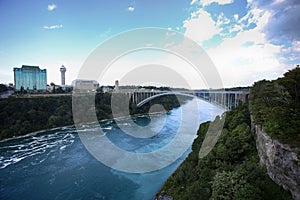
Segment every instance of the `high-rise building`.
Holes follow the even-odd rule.
[[[61,85],[64,86],[65,84],[65,75],[66,69],[64,65],[62,65],[60,69],[61,75]]]
[[[46,69],[40,69],[39,66],[34,66],[22,65],[22,67],[20,68],[14,68],[14,79],[15,89],[19,92],[23,86],[24,91],[25,90],[46,90],[47,88],[47,74]]]

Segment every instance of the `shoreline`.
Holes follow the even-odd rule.
[[[30,136],[33,136],[39,133],[47,131],[50,131],[63,128],[66,127],[75,126],[73,125],[67,125],[59,127],[58,127],[46,129],[41,130],[33,132],[18,136],[7,138],[0,140],[0,144],[2,142],[6,142],[14,139],[18,139]]]
[[[68,124],[70,125],[66,125],[58,127],[46,129],[36,131],[22,135],[8,138],[3,138],[5,139],[0,140],[0,143],[9,141],[15,139],[19,139],[31,136],[34,136],[40,133],[48,131],[52,131],[58,129],[66,128],[71,127],[73,126],[76,130],[76,125],[74,124]],[[168,112],[158,112],[150,113],[140,114],[136,114],[128,116],[123,117],[111,118],[104,119],[100,120],[98,120],[98,123],[102,123],[110,121],[117,119],[123,119],[135,117],[139,117],[149,115],[155,115],[166,114],[170,112],[171,111],[166,111]],[[85,123],[88,124],[92,124],[97,122],[88,122],[90,123]],[[81,125],[83,124],[79,124],[77,125]]]
[[[27,133],[23,135],[19,135],[6,138],[0,139],[0,143],[3,142],[9,141],[14,139],[18,139],[30,136],[35,135],[41,132],[47,131],[51,131],[53,130],[62,128],[67,127],[74,126],[76,129],[76,126],[73,122],[72,124],[68,124],[61,126],[52,128],[48,128],[39,130],[33,132]],[[119,117],[115,118],[111,117],[104,119],[98,120],[98,122],[104,122],[109,120],[120,119],[124,119],[130,117],[136,117],[146,115],[150,115],[163,114],[163,113],[167,114],[172,110],[175,108],[178,108],[182,106],[180,105],[176,107],[172,107],[172,109],[163,111],[162,112],[144,113],[140,113],[123,117]],[[200,99],[196,98],[199,100],[205,102],[210,103],[215,106],[219,107],[219,106],[210,102],[205,101],[205,100]],[[89,124],[96,123],[94,122],[90,122]]]
[[[73,122],[73,124],[66,125],[58,127],[51,128],[45,129],[40,130],[32,132],[22,135],[6,138],[0,140],[0,143],[9,141],[14,139],[18,139],[26,137],[33,136],[39,133],[46,131],[50,131],[63,128],[74,126],[76,130],[76,126]],[[177,106],[179,107],[174,107],[170,110],[165,111],[167,112],[162,112],[144,113],[136,114],[128,116],[123,117],[109,118],[98,120],[98,123],[105,122],[110,120],[119,119],[125,119],[131,117],[137,117],[147,115],[156,115],[163,114],[163,113],[167,114],[172,110],[175,108],[178,108],[182,106]],[[210,103],[213,105],[221,108],[223,109],[225,109],[220,106],[216,104],[212,104],[213,103],[200,99],[198,100],[203,101],[209,103]],[[86,124],[92,124],[96,122],[94,122],[90,122]],[[78,125],[80,125],[79,123]]]

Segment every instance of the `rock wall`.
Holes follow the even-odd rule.
[[[278,141],[274,139],[269,136],[262,130],[260,126],[254,124],[256,135],[256,144],[258,152],[260,159],[260,163],[265,165],[267,169],[267,173],[272,180],[283,187],[284,189],[289,190],[292,194],[294,199],[300,200],[300,153],[299,148],[291,148],[287,145],[282,144]]]

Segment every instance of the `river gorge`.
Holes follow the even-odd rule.
[[[144,173],[128,173],[119,171],[106,166],[92,156],[87,150],[81,141],[78,132],[83,131],[97,131],[94,124],[84,125],[79,130],[72,126],[65,127],[42,131],[24,136],[19,138],[15,138],[0,142],[0,199],[109,199],[153,199],[156,193],[169,176],[173,173],[191,151],[191,148],[187,149],[185,153],[178,159],[170,165],[161,169],[152,172]],[[214,117],[224,112],[224,110],[209,103],[196,99],[189,101],[180,107],[172,110],[166,114],[157,114],[150,117],[155,121],[151,126],[161,126],[160,119],[166,119],[162,128],[155,137],[147,138],[144,139],[129,137],[119,128],[115,121],[111,120],[105,120],[100,123],[102,130],[111,141],[127,151],[144,151],[145,147],[149,151],[153,151],[163,146],[171,141],[180,124],[181,110],[184,108],[190,111],[190,115],[200,115],[198,125],[203,122],[214,119]],[[141,126],[149,124],[149,115],[141,115],[132,118],[135,123]],[[197,102],[200,109],[200,113],[196,113],[192,103]],[[131,126],[127,119],[123,119],[122,126]],[[187,131],[196,127],[186,127]]]

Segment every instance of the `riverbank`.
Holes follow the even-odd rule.
[[[223,130],[216,145],[206,157],[199,159],[199,151],[209,126],[209,122],[200,125],[198,132],[198,136],[192,146],[192,151],[189,155],[176,171],[171,175],[157,194],[156,199],[159,195],[172,197],[174,200],[178,199],[182,200],[214,199],[269,199],[271,200],[292,199],[291,194],[275,183],[270,179],[266,173],[266,169],[259,165],[259,159],[255,144],[254,133],[251,133],[250,128],[251,124],[249,111],[247,105],[226,113],[226,118]]]
[[[8,138],[1,139],[0,142],[6,142],[15,139],[19,139],[31,136],[33,136],[46,131],[51,131],[59,129],[69,128],[74,127],[75,129],[75,125],[73,124],[69,124],[71,125],[60,126],[62,127],[57,127],[49,129],[45,129],[29,133],[24,135]],[[118,120],[132,118],[139,117],[143,117],[147,115],[156,116],[156,115],[167,114],[164,112],[152,112],[154,113],[141,114],[137,114],[125,117],[111,118],[105,119],[98,121],[100,123],[106,123],[112,121],[116,119]],[[87,125],[97,123],[97,122],[89,122],[91,123],[87,123]],[[167,111],[168,114],[171,111]],[[81,125],[79,124],[78,124],[79,126]]]
[[[72,96],[60,96],[58,97],[46,97],[24,98],[14,98],[0,99],[0,105],[1,109],[0,114],[1,121],[0,122],[0,140],[17,137],[30,133],[43,130],[49,130],[54,128],[73,125],[72,100]],[[110,106],[111,95],[107,93],[100,93],[95,95],[95,110],[98,121],[113,118]],[[129,105],[131,115],[148,113],[151,105],[150,103],[158,103],[165,107],[165,110],[169,111],[173,108],[180,106],[176,98],[172,96],[162,97],[157,100],[155,99],[151,102],[138,109],[134,105]]]

